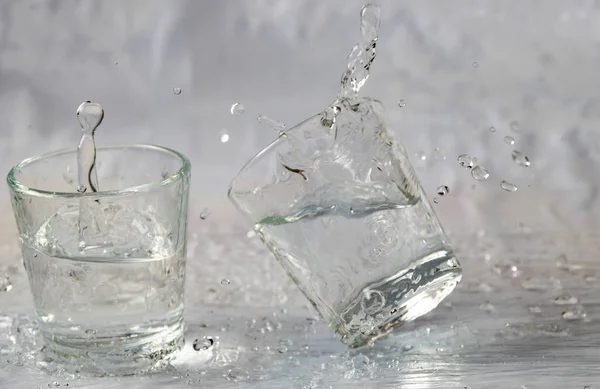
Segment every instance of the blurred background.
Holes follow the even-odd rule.
[[[81,101],[94,100],[105,106],[105,120],[96,134],[96,143],[149,142],[174,148],[189,156],[193,165],[192,202],[224,215],[232,211],[225,197],[228,183],[245,161],[276,137],[275,131],[255,120],[260,113],[285,123],[288,128],[325,108],[336,96],[348,54],[359,37],[359,13],[364,1],[344,0],[161,1],[157,0],[105,1],[28,1],[6,0],[0,1],[0,168],[5,172],[24,157],[77,144],[81,133],[74,113]],[[429,196],[440,185],[449,185],[450,193],[436,207],[449,230],[505,230],[524,227],[550,229],[597,228],[600,217],[598,202],[600,143],[600,3],[596,1],[482,1],[457,0],[450,2],[381,0],[382,21],[377,56],[362,94],[380,99],[385,104],[389,121],[405,145]],[[463,152],[475,157],[490,171],[490,179],[479,183],[455,161]],[[518,167],[511,158],[513,148],[525,153],[532,163],[529,168]],[[246,106],[243,115],[232,116],[229,109],[236,101]],[[510,194],[499,187],[503,179],[518,186],[518,191]],[[516,139],[513,146],[504,142],[507,135]],[[8,198],[6,191],[0,191],[0,199]]]

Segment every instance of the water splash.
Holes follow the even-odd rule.
[[[402,108],[406,106],[406,101],[402,99],[398,101],[397,104],[400,108]]]
[[[96,168],[96,150],[94,137],[95,131],[102,121],[104,116],[104,112],[100,104],[90,101],[86,101],[78,107],[76,115],[83,133],[77,149],[79,192],[83,193],[90,190],[96,193],[99,189]]]
[[[505,143],[509,144],[510,145],[514,145],[515,143],[515,139],[513,137],[509,136],[505,136],[504,139]]]
[[[444,185],[437,187],[437,193],[439,196],[443,196],[450,193],[450,190],[448,186]]]
[[[176,95],[180,95],[182,91],[181,88],[176,88],[178,87],[174,88],[173,89],[173,93]]]
[[[281,135],[285,133],[286,125],[281,122],[277,120],[271,118],[265,115],[260,115],[256,118],[259,123],[264,124],[270,127]]]
[[[376,56],[376,45],[380,24],[380,9],[377,5],[371,4],[367,4],[362,8],[360,17],[361,23],[361,38],[358,44],[354,47],[349,55],[347,68],[342,75],[341,80],[341,89],[338,98],[343,98],[356,97],[369,76],[370,67]]]

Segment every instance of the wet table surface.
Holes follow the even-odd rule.
[[[371,348],[350,352],[342,346],[295,288],[257,238],[239,223],[224,223],[216,218],[204,220],[190,220],[186,307],[187,330],[185,347],[165,370],[147,375],[117,378],[75,377],[54,366],[40,365],[38,354],[41,344],[34,319],[31,300],[13,225],[9,223],[0,230],[0,269],[5,276],[0,294],[0,388],[185,388],[189,387],[308,388],[485,388],[600,388],[600,307],[597,300],[600,295],[600,237],[590,233],[538,232],[523,230],[501,234],[469,234],[452,236],[464,269],[464,277],[456,291],[433,312],[400,329]],[[194,351],[193,341],[204,336],[219,338],[210,350]]]

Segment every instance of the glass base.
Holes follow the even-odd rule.
[[[184,325],[183,320],[179,320],[172,324],[162,327],[160,332],[155,332],[148,334],[130,333],[117,337],[100,337],[84,340],[52,336],[42,333],[45,345],[43,350],[46,357],[62,365],[68,371],[99,376],[120,376],[137,374],[157,369],[165,365],[173,357],[174,353],[183,347],[184,341]]]
[[[458,262],[451,251],[439,250],[428,255],[415,262],[408,268],[397,273],[392,276],[371,284],[364,288],[347,304],[341,309],[337,309],[340,314],[337,319],[331,323],[331,327],[341,336],[341,342],[352,348],[362,347],[388,334],[394,329],[431,311],[447,296],[451,293],[462,276],[462,271]]]

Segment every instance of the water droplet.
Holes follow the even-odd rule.
[[[450,190],[448,186],[444,185],[437,187],[437,194],[441,196],[443,196],[450,193]]]
[[[77,189],[78,192],[80,193],[84,193],[88,190],[87,189],[84,185],[79,185]]]
[[[484,168],[480,166],[476,166],[471,170],[471,174],[473,178],[479,181],[483,181],[489,178],[489,172]]]
[[[459,165],[467,169],[471,169],[473,166],[473,162],[472,158],[469,155],[465,154],[461,154],[457,159]]]
[[[435,197],[434,197],[432,201],[436,204],[440,203],[439,202],[439,198],[437,196]]]
[[[262,124],[265,124],[272,128],[273,130],[278,131],[280,135],[284,133],[286,128],[286,126],[282,123],[265,115],[260,115],[257,117],[257,121]]]
[[[173,93],[176,95],[180,95],[182,91],[181,88],[173,88]]]
[[[578,304],[579,300],[577,296],[565,295],[561,295],[563,296],[556,297],[554,301],[555,306],[556,305],[573,305]]]
[[[415,154],[415,156],[418,160],[423,161],[424,161],[428,158],[427,157],[424,151],[417,151]]]
[[[195,339],[193,343],[193,349],[196,351],[205,350],[209,350],[215,343],[215,339],[210,336],[206,336],[201,339]]]
[[[433,153],[433,158],[439,160],[445,160],[446,158],[446,156],[443,150],[438,146],[439,147],[435,147]]]
[[[249,373],[245,370],[241,368],[232,368],[234,369],[229,369],[225,375],[223,376],[229,381],[233,381],[235,382],[248,380],[250,377]]]
[[[245,110],[245,106],[243,104],[235,102],[230,108],[230,111],[231,115],[239,115],[243,114]]]
[[[289,349],[285,346],[282,345],[277,348],[277,351],[282,354],[286,353],[288,350]]]
[[[201,220],[206,220],[211,213],[211,212],[208,208],[204,208],[201,212],[199,216]]]
[[[223,285],[229,285],[231,283],[229,279],[223,278],[225,279],[223,279],[219,282]]]
[[[478,62],[473,62],[472,65],[475,69],[476,68],[479,66]]]
[[[12,283],[9,277],[7,276],[0,276],[0,292],[7,292],[11,290],[12,288]]]
[[[406,101],[402,99],[398,101],[397,104],[398,106],[402,108],[406,106]]]
[[[512,121],[510,124],[510,126],[511,130],[517,132],[521,130],[521,127],[519,122],[517,121]]]
[[[77,149],[78,169],[78,180],[79,188],[91,189],[94,192],[98,191],[98,182],[96,170],[96,151],[94,135],[97,128],[102,122],[104,117],[104,112],[100,104],[90,101],[86,101],[79,106],[76,113],[77,118],[83,133]],[[82,193],[80,189],[77,190]]]
[[[494,306],[488,302],[487,302],[480,304],[480,309],[486,312],[495,312],[496,310]]]
[[[587,315],[585,311],[582,310],[584,309],[578,308],[577,309],[565,311],[561,315],[564,320],[571,321],[583,320]]]
[[[512,158],[515,163],[520,166],[524,167],[528,167],[530,166],[530,162],[527,156],[517,150],[513,150],[512,154]]]
[[[223,143],[227,143],[229,141],[230,137],[227,131],[228,130],[222,130],[220,134],[220,141]]]
[[[509,192],[513,192],[517,191],[518,187],[515,185],[503,180],[500,185],[502,189]]]
[[[492,125],[489,129],[490,132],[494,133],[496,132],[496,128],[493,126]]]
[[[509,136],[505,136],[504,139],[505,143],[509,144],[510,145],[514,145],[515,143],[515,139],[513,137]]]
[[[411,345],[406,345],[402,346],[402,352],[407,352],[413,349],[415,347]]]

